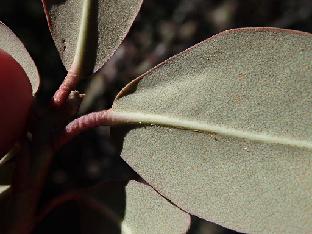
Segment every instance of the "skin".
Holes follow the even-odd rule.
[[[32,90],[30,82],[25,72],[21,66],[11,55],[0,49],[0,158],[4,156],[21,136],[25,131],[27,119],[31,106],[33,97],[32,96]]]

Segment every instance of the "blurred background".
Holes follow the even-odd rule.
[[[90,79],[83,81],[79,88],[88,94],[81,107],[81,114],[93,111],[110,108],[116,94],[125,84],[167,58],[217,33],[226,29],[250,26],[271,26],[312,32],[312,0],[145,0],[142,8],[128,35],[109,62],[94,76]],[[101,127],[87,132],[76,138],[57,155],[49,176],[42,202],[65,191],[77,188],[90,186],[104,180],[133,178],[137,175],[119,158],[118,150],[111,141],[109,137],[109,128]],[[60,84],[65,76],[66,72],[59,58],[48,30],[40,0],[1,0],[0,13],[0,20],[10,27],[24,43],[38,67],[42,80],[41,88],[38,97],[43,106],[47,104],[54,92]],[[78,212],[80,208],[73,202],[69,202],[53,212],[37,229],[35,233],[80,233]],[[228,230],[217,225],[193,217],[190,233],[234,233],[234,231]]]

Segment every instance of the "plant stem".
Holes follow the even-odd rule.
[[[10,210],[8,214],[10,218],[10,222],[6,228],[6,233],[22,233],[29,233],[30,227],[31,222],[32,224],[32,218],[35,212],[32,200],[34,198],[33,193],[33,189],[31,188],[29,183],[30,179],[30,151],[28,142],[24,139],[18,152],[15,156],[16,160],[16,165],[12,185],[12,191],[10,201]]]
[[[59,88],[54,95],[52,102],[54,106],[58,107],[62,106],[66,101],[68,96],[71,91],[75,90],[78,83],[81,78],[81,76],[85,75],[86,70],[89,70],[85,67],[88,63],[88,57],[87,53],[90,48],[88,45],[89,41],[91,24],[93,16],[92,12],[94,0],[84,0],[82,7],[82,12],[79,31],[78,37],[75,54],[70,68],[67,75]],[[46,6],[45,2],[43,0],[43,5]],[[93,65],[92,68],[93,71]]]
[[[67,125],[62,133],[55,143],[54,145],[54,149],[57,150],[63,145],[70,141],[73,138],[83,132],[89,129],[100,126],[104,125],[108,126],[117,124],[118,121],[114,118],[112,114],[111,109],[107,110],[105,110],[97,112],[90,113],[88,114],[75,119]]]
[[[105,204],[90,196],[85,193],[87,190],[85,191],[69,192],[61,195],[51,200],[44,209],[40,212],[38,216],[36,217],[35,222],[36,225],[40,224],[49,213],[56,208],[65,203],[69,201],[76,201],[80,204],[88,208],[98,212],[102,214],[105,218],[108,218],[118,226],[121,227],[122,220],[107,206]]]
[[[69,201],[75,201],[80,199],[81,197],[81,193],[79,192],[68,192],[51,200],[39,213],[35,220],[35,224],[37,225],[42,222],[47,215],[53,210],[63,204]]]
[[[75,89],[79,81],[79,77],[77,73],[72,69],[70,70],[69,70],[67,75],[57,91],[56,92],[53,97],[52,104],[56,107],[60,107],[64,105],[71,91]]]
[[[83,97],[79,92],[71,92],[68,96],[64,105],[56,110],[53,108],[48,109],[44,112],[36,111],[40,114],[32,119],[31,127],[30,131],[32,135],[31,142],[24,143],[20,153],[17,158],[16,167],[12,189],[9,212],[10,221],[5,229],[5,233],[14,234],[30,234],[35,224],[35,218],[37,211],[38,205],[47,175],[55,152],[52,147],[55,137],[58,132],[58,129],[63,129],[69,121],[77,112]],[[36,109],[41,109],[38,105]]]

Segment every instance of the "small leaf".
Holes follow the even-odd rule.
[[[133,181],[130,181],[125,187],[122,185],[105,186],[97,187],[92,191],[91,195],[98,203],[97,205],[99,213],[97,214],[93,211],[82,210],[83,217],[82,215],[83,230],[86,229],[82,233],[94,234],[105,233],[116,233],[120,232],[127,234],[164,233],[168,233],[172,234],[177,233],[184,233],[188,230],[190,223],[190,216],[171,204],[150,187],[141,183]],[[115,225],[115,229],[111,227],[112,223]]]
[[[0,159],[0,191],[1,189],[3,191],[7,189],[12,182],[14,167],[15,169],[15,162],[13,159],[13,155],[10,151],[10,153],[7,153],[4,157]]]
[[[4,157],[0,159],[0,233],[6,233],[6,228],[10,211],[9,211],[11,195],[11,188],[10,190],[13,175],[14,163],[12,159],[12,154],[8,153]]]
[[[84,69],[96,71],[107,61],[124,39],[138,12],[143,0],[104,0],[64,0],[60,1],[54,0],[42,0],[51,33],[64,65],[68,71],[73,63],[76,67],[85,66],[89,67]]]
[[[0,194],[1,194],[9,189],[10,186],[8,185],[5,186],[1,185],[0,186]]]
[[[23,44],[11,30],[5,25],[1,22],[0,23],[0,48],[2,49],[11,55],[22,67],[26,73],[29,79],[32,86],[32,90],[33,94],[35,94],[39,88],[40,80],[37,68],[34,62],[26,49]]]
[[[119,95],[112,108],[112,116],[124,124],[135,124],[137,128],[132,128],[125,136],[121,152],[122,158],[150,184],[173,203],[192,214],[242,232],[279,233],[309,233],[312,229],[312,124],[312,34],[273,28],[246,28],[223,32],[170,59],[129,84]]]

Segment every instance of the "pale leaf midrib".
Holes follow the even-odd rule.
[[[260,142],[270,144],[284,145],[287,146],[312,150],[312,142],[290,138],[291,137],[282,137],[269,135],[264,133],[250,132],[218,125],[208,124],[202,121],[194,121],[182,119],[177,118],[163,115],[143,113],[139,112],[124,112],[117,110],[112,110],[111,114],[113,119],[116,121],[116,124],[129,124],[150,125],[154,125],[173,128],[189,130],[197,132],[210,133],[236,138],[247,139],[245,140]]]
[[[87,35],[89,27],[90,27],[90,23],[92,0],[83,0],[82,11],[81,19],[80,24],[78,37],[76,49],[73,62],[75,69],[78,69],[77,73],[79,73],[82,66],[84,62],[85,54],[87,49],[87,39],[88,35]]]

